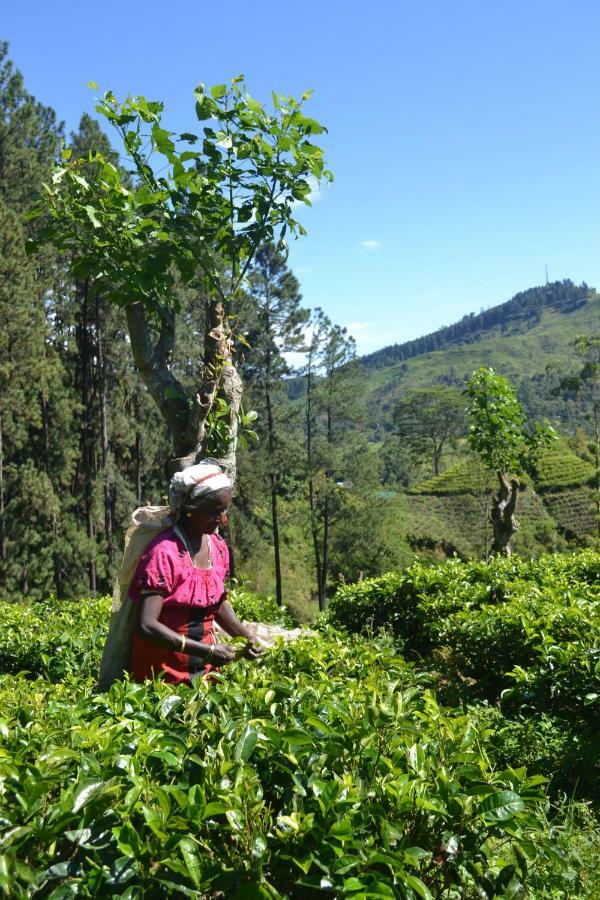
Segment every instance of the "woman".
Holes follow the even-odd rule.
[[[261,654],[253,642],[251,632],[238,620],[226,598],[225,583],[229,565],[228,548],[216,529],[227,524],[227,512],[232,498],[232,482],[216,465],[200,464],[175,474],[171,482],[170,505],[176,524],[160,532],[148,545],[142,554],[129,587],[129,597],[138,608],[138,622],[132,640],[129,670],[134,680],[139,681],[161,675],[165,681],[176,684],[191,683],[193,677],[230,662],[237,656],[234,647],[215,642],[212,629],[214,621],[231,636],[241,636],[249,639],[243,654],[252,660]]]

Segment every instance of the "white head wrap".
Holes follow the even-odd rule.
[[[174,474],[171,479],[169,493],[169,504],[171,511],[176,511],[182,506],[184,502],[196,499],[204,494],[223,489],[232,489],[234,483],[217,465],[209,463],[201,463],[187,468]]]

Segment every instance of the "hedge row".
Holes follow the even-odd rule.
[[[340,588],[330,603],[328,622],[356,633],[385,627],[399,639],[408,658],[425,658],[452,677],[455,684],[467,685],[469,696],[496,701],[502,696],[505,702],[597,722],[600,710],[600,553],[585,551],[574,555],[546,556],[532,562],[515,558],[496,559],[488,564],[451,561],[435,566],[415,565],[404,571]]]

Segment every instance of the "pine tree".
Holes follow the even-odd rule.
[[[298,281],[287,267],[283,258],[271,244],[258,251],[250,276],[250,286],[245,318],[249,323],[247,337],[249,348],[242,370],[248,382],[249,395],[258,412],[256,428],[259,436],[264,475],[268,484],[274,563],[276,600],[281,605],[283,601],[279,500],[286,475],[300,464],[298,457],[294,466],[291,442],[287,440],[293,410],[287,402],[284,379],[290,376],[292,370],[284,354],[300,350],[303,343],[303,328],[310,314],[300,306],[301,300]]]

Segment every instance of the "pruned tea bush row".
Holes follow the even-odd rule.
[[[478,713],[495,722],[497,757],[501,764],[515,759],[514,750],[520,748],[519,760],[550,779],[553,794],[564,792],[599,801],[600,791],[600,554],[588,551],[569,556],[548,556],[532,562],[514,559],[494,559],[489,565],[454,561],[437,566],[416,565],[402,573],[394,573],[340,589],[330,605],[329,621],[354,632],[383,627],[392,632],[407,656],[435,675],[444,702],[480,703],[484,701],[497,703],[499,710],[478,706]]]
[[[501,770],[494,762],[494,730],[478,716],[439,707],[427,681],[396,655],[393,643],[387,639],[341,638],[327,630],[270,653],[257,666],[245,662],[231,666],[213,683],[202,681],[193,689],[157,685],[116,684],[107,695],[91,694],[91,680],[69,674],[61,684],[6,674],[0,681],[3,745],[0,763],[2,833],[0,886],[11,897],[251,897],[435,897],[566,896],[569,889],[582,890],[579,861],[566,862],[562,830],[549,823],[543,781],[514,766]]]
[[[2,636],[0,642],[0,672],[7,673],[27,672],[34,676],[41,675],[56,682],[70,674],[96,677],[109,618],[110,598],[103,598],[59,601],[51,598],[42,602],[0,602],[2,621]],[[289,614],[278,606],[272,597],[262,597],[239,588],[231,592],[230,599],[241,620],[263,621],[286,626],[293,624]]]
[[[215,680],[177,689],[161,684],[118,684],[106,695],[91,691],[108,619],[108,599],[73,602],[1,603],[5,627],[0,637],[0,789],[0,892],[9,897],[88,897],[161,898],[165,896],[311,898],[315,896],[435,898],[597,896],[600,835],[587,807],[579,803],[559,811],[547,801],[545,778],[535,774],[535,768],[552,777],[555,757],[574,751],[581,732],[558,731],[551,717],[513,723],[487,704],[455,709],[439,706],[432,688],[434,676],[403,660],[393,636],[343,635],[326,625],[292,645],[271,651],[256,664],[233,663]],[[441,626],[464,611],[467,595],[474,611],[522,601],[521,581],[542,593],[553,565],[556,584],[570,585],[572,609],[579,610],[581,595],[589,588],[588,605],[597,594],[597,560],[583,553],[566,561],[550,560],[539,568],[505,562],[491,567],[456,565],[414,569],[379,581],[403,585],[405,608],[417,611],[405,637],[418,636],[422,650],[434,648],[435,631],[424,632],[422,614],[408,598],[417,593],[430,600],[430,620]],[[240,617],[286,623],[286,615],[271,601],[237,590],[232,598]],[[361,587],[367,597],[384,588],[374,581]],[[560,634],[575,633],[568,620]],[[547,756],[539,766],[541,743]]]
[[[569,556],[546,556],[534,562],[517,559],[497,559],[488,564],[453,561],[437,566],[415,565],[406,570],[340,588],[331,602],[327,619],[333,624],[354,632],[385,627],[401,640],[408,658],[426,657],[469,688],[469,696],[497,701],[504,692],[504,701],[595,721],[600,713],[600,554],[588,551]]]

